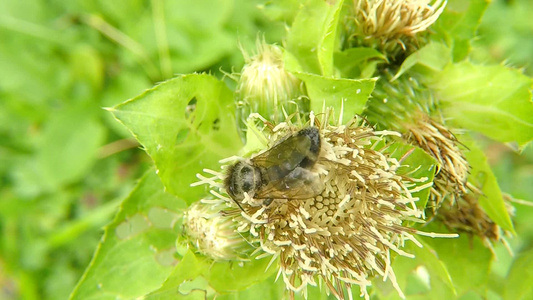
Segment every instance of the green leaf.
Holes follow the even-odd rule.
[[[237,154],[242,145],[237,133],[234,117],[234,107],[232,93],[223,83],[208,75],[202,74],[194,74],[181,76],[165,82],[149,90],[137,97],[117,106],[111,110],[117,119],[125,125],[143,146],[154,161],[161,179],[168,191],[189,203],[196,201],[205,194],[205,187],[190,187],[190,184],[197,181],[196,174],[207,168],[219,170],[219,159]]]
[[[300,0],[271,0],[266,2],[260,1],[262,2],[258,6],[267,17],[272,20],[279,20],[284,22],[287,24],[291,24],[298,12],[302,1]]]
[[[530,249],[519,254],[514,261],[508,274],[505,283],[503,299],[509,300],[516,299],[533,299],[533,285],[530,284],[533,280],[533,249]]]
[[[531,12],[533,8],[533,1],[520,0],[518,1],[492,1],[488,7],[480,25],[478,31],[478,35],[482,38],[473,40],[475,44],[472,48],[473,52],[470,57],[475,56],[476,61],[491,62],[497,62],[505,61],[507,65],[518,66],[524,69],[524,74],[533,75],[533,66],[531,63],[531,53],[533,53],[533,41],[529,33],[531,30]]]
[[[472,141],[460,139],[462,143],[467,146],[470,151],[466,151],[465,154],[466,158],[472,169],[471,170],[468,180],[482,190],[483,194],[478,200],[480,205],[491,219],[502,228],[509,231],[514,232],[514,228],[509,213],[506,208],[498,182],[487,161],[487,157],[479,147]]]
[[[188,290],[191,290],[191,281],[195,281],[194,289],[201,290],[205,293],[212,294],[223,294],[234,293],[245,290],[250,287],[272,276],[278,270],[275,263],[268,270],[266,267],[270,261],[270,257],[259,260],[252,259],[246,262],[226,261],[214,262],[201,256],[197,256],[189,250],[160,288],[149,295],[148,299],[168,299],[178,295],[187,296],[188,293],[185,291],[184,284],[188,284]]]
[[[456,293],[455,288],[449,271],[446,266],[439,258],[439,257],[433,248],[423,240],[421,240],[422,248],[414,248],[413,252],[415,256],[419,261],[423,261],[430,271],[430,274],[433,274],[452,291],[455,296]]]
[[[204,283],[196,281],[194,285],[195,288],[191,288],[191,285],[187,286],[188,283],[192,282],[199,277],[204,269],[209,268],[209,264],[205,260],[197,258],[195,254],[189,249],[160,288],[152,292],[146,296],[146,299],[204,299],[208,289],[208,286]]]
[[[160,180],[152,169],[140,181],[136,187],[124,201],[119,212],[111,224],[106,227],[102,240],[96,251],[93,259],[71,296],[71,299],[102,299],[135,298],[142,296],[158,288],[172,271],[177,261],[174,255],[176,251],[175,243],[180,230],[180,225],[176,222],[179,218],[179,211],[186,207],[186,203],[165,192]]]
[[[431,29],[437,33],[432,35],[432,39],[439,42],[443,40],[453,48],[453,60],[457,62],[466,58],[470,51],[471,47],[471,41],[475,38],[477,29],[480,23],[484,13],[490,1],[488,0],[471,0],[467,1],[461,0],[449,0],[446,8]]]
[[[456,238],[451,239],[445,238],[431,238],[425,237],[420,239],[431,246],[434,252],[442,263],[450,275],[459,298],[469,292],[474,292],[480,295],[484,295],[487,289],[491,263],[493,256],[489,249],[483,244],[479,238],[470,236],[466,234]],[[438,227],[434,225],[421,228],[422,231],[433,232],[444,232],[443,226]],[[437,299],[450,299],[445,297]]]
[[[287,50],[293,54],[297,58],[302,70],[288,63],[287,68],[292,71],[301,71],[328,76],[333,76],[334,72],[333,59],[333,54],[335,49],[337,36],[337,28],[343,0],[332,1],[312,0],[308,0],[303,4],[294,21],[287,37]]]
[[[23,196],[35,196],[45,192],[53,192],[63,186],[80,180],[97,159],[97,153],[105,138],[105,129],[88,107],[84,104],[65,108],[53,114],[46,124],[39,142],[36,155],[29,160],[25,161],[16,172],[17,182],[17,188]]]
[[[133,70],[123,70],[120,76],[108,80],[106,90],[102,96],[101,103],[102,107],[111,107],[120,104],[126,99],[132,98],[140,94],[147,89],[153,87],[153,85],[144,74]],[[131,133],[123,125],[114,118],[113,114],[105,113],[103,117],[105,123],[110,130],[124,138],[131,138]]]
[[[244,290],[239,292],[240,293],[225,294],[217,296],[217,300],[241,300],[256,299],[260,294],[262,299],[268,300],[269,299],[283,299],[285,294],[285,286],[283,280],[279,280],[275,283],[275,275],[267,279]]]
[[[317,75],[305,73],[295,73],[296,76],[305,82],[308,94],[311,100],[311,109],[316,113],[322,112],[324,106],[334,108],[336,113],[344,112],[342,122],[345,123],[352,118],[356,114],[361,114],[367,100],[375,85],[376,79],[344,79],[328,78]]]
[[[442,71],[445,66],[451,62],[451,56],[450,49],[444,45],[440,43],[431,42],[426,45],[417,51],[408,56],[404,61],[396,75],[395,74],[394,79],[396,79],[409,70],[415,66],[422,67],[421,74],[424,70],[437,71]]]
[[[334,56],[335,66],[340,70],[342,78],[358,78],[362,76],[363,71],[368,64],[367,62],[380,62],[382,63],[387,61],[387,57],[375,49],[371,48],[359,47],[361,48],[351,48],[341,52],[335,52]]]
[[[451,299],[456,297],[456,292],[450,273],[445,264],[441,261],[433,248],[421,240],[422,248],[415,245],[411,242],[407,244],[404,250],[409,253],[414,254],[415,258],[410,258],[399,256],[395,257],[392,267],[395,273],[397,281],[402,290],[408,299]],[[385,299],[401,299],[389,282],[383,283],[381,278],[374,280],[377,287],[376,291]]]
[[[76,46],[71,52],[69,64],[72,71],[72,77],[77,81],[85,81],[90,84],[93,89],[97,91],[101,90],[103,85],[105,68],[102,58],[96,50],[96,49],[88,45],[81,44]]]
[[[517,142],[521,147],[533,139],[533,104],[531,100],[531,94],[532,80],[518,71],[501,66],[486,66],[474,65],[468,62],[464,62],[447,66],[443,71],[436,75],[431,86],[436,90],[438,98],[443,105],[443,112],[456,126],[480,132],[492,138],[502,142]]]
[[[220,293],[224,293],[240,291],[266,279],[278,271],[278,267],[277,263],[273,263],[267,270],[267,267],[272,257],[266,257],[259,260],[252,258],[250,261],[242,263],[242,267],[238,262],[218,262],[214,264],[204,272],[204,276],[215,290]]]
[[[391,157],[401,160],[401,166],[398,170],[397,173],[401,175],[407,175],[411,178],[423,180],[422,182],[416,182],[415,185],[419,191],[412,193],[412,196],[418,198],[417,207],[422,210],[425,208],[429,198],[430,188],[420,188],[427,184],[433,182],[436,170],[438,164],[436,160],[420,148],[411,145],[403,144],[399,142],[396,142],[386,150],[391,153]]]
[[[161,11],[164,12],[163,16],[156,16],[167,20],[166,24],[162,25],[167,29],[169,51],[172,58],[172,68],[182,73],[192,72],[204,69],[228,55],[233,51],[238,50],[235,44],[234,33],[225,28],[232,17],[232,13],[235,3],[231,0],[198,0],[194,1],[165,1]],[[154,45],[153,53],[157,50]],[[149,45],[148,41],[142,44]],[[149,20],[151,24],[155,20]]]
[[[42,146],[39,150],[37,157],[46,179],[51,181],[54,186],[71,182],[82,177],[91,165],[96,159],[97,150],[103,142],[105,135],[104,127],[99,123],[91,112],[85,105],[80,105],[72,108],[66,109],[53,117],[49,122],[44,131]]]
[[[242,300],[257,299],[259,294],[261,300],[269,300],[288,299],[288,293],[286,289],[284,281],[280,278],[276,281],[276,276],[274,275],[265,280],[237,293],[217,295],[216,300]],[[327,296],[328,288],[323,286],[319,287],[315,286],[307,286],[307,296],[306,298],[296,292],[293,299],[302,300],[319,300],[336,299],[331,295]],[[352,295],[358,295],[359,293],[352,292]]]

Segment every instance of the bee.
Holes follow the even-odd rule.
[[[323,189],[323,185],[320,181],[317,173],[311,170],[318,159],[321,148],[321,139],[318,128],[313,127],[307,127],[287,136],[266,151],[246,160],[235,163],[228,170],[224,185],[228,194],[242,210],[241,203],[247,193],[251,198],[260,200],[259,204],[268,205],[275,199],[304,199],[313,197],[321,193]]]

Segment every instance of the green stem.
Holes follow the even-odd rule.
[[[165,79],[172,77],[173,73],[169,50],[167,37],[165,23],[164,6],[161,0],[151,0],[154,26],[156,42],[158,47],[159,52],[160,64],[162,74]]]
[[[95,15],[87,15],[81,17],[82,22],[97,30],[107,37],[111,40],[131,51],[135,55],[139,63],[143,68],[153,82],[160,80],[160,74],[142,45],[104,20],[100,17]]]

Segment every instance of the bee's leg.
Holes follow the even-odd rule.
[[[233,199],[232,199],[243,212],[246,212],[237,200]]]

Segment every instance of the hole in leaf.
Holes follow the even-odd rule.
[[[174,258],[174,256],[176,249],[174,248],[170,248],[172,249],[162,250],[158,251],[156,255],[155,256],[156,261],[161,265],[164,266],[170,266],[174,265],[179,261]]]
[[[188,103],[185,109],[185,118],[188,119],[193,115],[196,109],[197,101],[197,100],[194,96]]]
[[[212,128],[214,131],[218,131],[220,128],[220,122],[219,118],[216,118],[213,122]]]
[[[148,221],[143,215],[139,214],[135,214],[130,218],[124,221],[116,227],[115,232],[119,239],[123,239],[131,237],[144,231],[150,227],[150,225]]]
[[[169,209],[158,207],[151,207],[148,213],[148,218],[154,227],[159,228],[172,228],[175,222],[178,218],[178,215],[173,212],[168,210]]]
[[[201,277],[197,277],[193,280],[187,280],[180,284],[179,288],[179,292],[182,294],[187,295],[193,292],[194,291],[202,292],[206,293],[209,288],[210,288],[209,284],[205,278]]]

